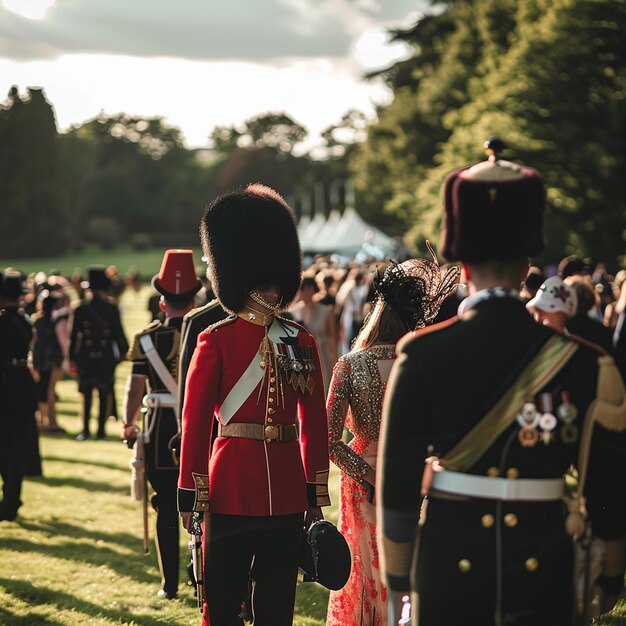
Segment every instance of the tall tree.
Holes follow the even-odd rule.
[[[60,174],[56,124],[52,108],[41,89],[29,88],[24,98],[20,95],[15,85],[10,91],[6,101],[0,110],[0,229],[2,235],[2,256],[20,257],[54,255],[64,251],[67,243],[68,233],[68,221],[66,215]]]

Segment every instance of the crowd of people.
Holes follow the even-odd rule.
[[[123,401],[121,435],[152,487],[162,598],[176,598],[179,584],[179,513],[188,532],[202,538],[204,562],[189,568],[203,608],[203,624],[230,625],[252,618],[257,626],[291,625],[303,533],[315,549],[325,531],[322,508],[329,505],[329,461],[341,470],[338,531],[352,558],[341,584],[330,588],[328,625],[457,624],[461,605],[468,624],[570,625],[590,614],[591,596],[578,600],[574,586],[575,548],[589,525],[605,553],[593,580],[601,596],[595,612],[611,611],[624,587],[626,416],[626,269],[610,275],[603,263],[568,255],[555,267],[528,266],[544,249],[541,227],[545,193],[536,170],[499,161],[496,148],[486,162],[451,174],[445,185],[442,265],[429,243],[425,257],[340,266],[333,256],[317,256],[304,270],[293,213],[278,192],[259,184],[218,197],[205,209],[200,232],[208,270],[197,275],[191,250],[168,250],[152,283],[155,294],[146,305],[152,321],[128,343],[118,307],[123,288],[140,289],[139,273],[132,271],[123,282],[116,267],[91,267],[87,277],[37,274],[26,278],[7,267],[0,282],[0,388],[7,399],[0,412],[2,433],[0,520],[16,520],[23,477],[41,472],[36,429],[63,433],[56,410],[56,384],[64,375],[75,376],[83,399],[81,441],[93,436],[89,426],[93,390],[100,392],[96,437],[104,437],[105,420],[118,414],[113,382],[116,366],[126,358],[132,363]],[[563,475],[570,473],[578,480],[579,492],[564,498]],[[322,581],[316,558],[312,579]]]

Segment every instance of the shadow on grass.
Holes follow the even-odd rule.
[[[28,480],[36,482],[52,487],[71,487],[91,492],[98,491],[128,495],[130,489],[129,485],[113,485],[109,482],[88,480],[77,477],[32,477]]]
[[[25,540],[13,537],[14,538],[0,538],[0,548],[25,553],[36,553],[60,560],[78,563],[89,564],[97,567],[104,566],[136,581],[141,582],[158,584],[159,578],[158,567],[153,549],[146,559],[140,553],[141,545],[137,545],[137,556],[128,556],[120,553],[106,546],[98,545],[91,541],[87,543],[80,541],[63,541],[55,544],[44,542],[36,543],[31,540]]]
[[[43,455],[43,460],[44,464],[47,461],[83,465],[89,465],[114,470],[126,472],[130,477],[130,468],[129,463],[122,465],[96,461],[87,459],[80,459],[47,455]],[[129,462],[131,457],[132,452],[129,449]]]
[[[105,608],[98,604],[79,599],[74,595],[40,586],[35,586],[29,582],[11,579],[0,578],[0,585],[9,593],[33,606],[54,606],[58,610],[65,610],[83,613],[87,618],[100,617],[108,619],[115,623],[127,623],[131,622],[138,625],[153,626],[157,621],[154,617],[131,614],[130,610]],[[14,621],[10,624],[59,624],[60,622],[46,621],[45,617],[37,616],[36,621]],[[172,626],[188,626],[185,622],[171,620],[167,622]],[[17,617],[11,619],[20,620],[23,618]],[[33,619],[32,613],[29,619]],[[26,616],[22,619],[26,620]]]
[[[62,623],[48,618],[48,617],[37,614],[31,613],[30,612],[24,615],[18,616],[0,606],[0,624],[15,626],[31,626],[36,623],[39,626],[62,626]]]
[[[137,538],[127,533],[109,533],[98,530],[88,530],[81,526],[62,521],[52,520],[48,520],[26,521],[18,517],[16,521],[23,529],[32,532],[41,532],[56,536],[63,536],[76,539],[90,539],[96,541],[102,540],[132,550],[136,547],[138,552],[142,549]]]

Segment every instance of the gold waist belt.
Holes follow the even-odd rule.
[[[243,438],[264,441],[268,443],[278,443],[297,440],[298,434],[294,424],[268,424],[242,423],[234,423],[224,425],[218,424],[218,437],[225,437]]]

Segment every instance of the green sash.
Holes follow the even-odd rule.
[[[523,404],[536,394],[557,375],[577,350],[579,346],[578,342],[571,341],[560,335],[553,335],[542,347],[535,357],[528,363],[515,382],[496,403],[482,420],[451,450],[439,462],[446,469],[456,471],[467,471],[512,423]]]

